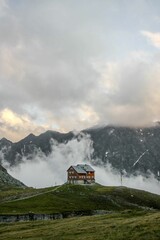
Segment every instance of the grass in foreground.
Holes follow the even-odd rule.
[[[27,239],[28,240],[71,240],[75,239],[78,240],[116,240],[121,240],[125,239],[130,240],[160,240],[160,213],[158,212],[151,213],[141,212],[134,212],[123,212],[109,215],[97,216],[74,218],[60,220],[48,221],[25,222],[21,223],[6,223],[0,224],[0,239],[3,240]]]

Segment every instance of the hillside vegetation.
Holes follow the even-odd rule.
[[[0,224],[0,235],[1,240],[15,240],[19,239],[36,240],[75,240],[73,239],[82,240],[121,240],[125,239],[130,240],[160,240],[160,212],[151,212],[147,213],[142,211],[143,212],[130,212],[123,212],[105,215],[99,216],[94,216],[74,218],[50,221],[37,221],[33,222],[13,223],[12,224],[6,223]]]
[[[0,191],[0,214],[5,215],[10,214],[14,215],[23,214],[31,212],[38,213],[60,213],[82,211],[88,212],[92,210],[104,210],[108,211],[104,215],[73,217],[56,220],[35,221],[31,221],[8,223],[0,223],[0,240],[15,240],[19,239],[36,240],[72,240],[76,238],[78,240],[121,240],[125,239],[130,240],[160,240],[160,196],[158,195],[143,191],[124,187],[106,187],[98,184],[81,186],[64,184],[64,185],[41,189],[26,188],[26,189],[15,188],[3,190]]]
[[[14,190],[2,191],[0,193],[1,202],[0,205],[0,214],[22,214],[27,213],[31,211],[35,213],[58,213],[70,211],[70,212],[77,211],[99,210],[116,211],[120,211],[128,209],[136,210],[147,209],[160,209],[160,196],[158,195],[143,191],[124,187],[107,187],[96,184],[92,186],[88,185],[84,186],[76,185],[70,185],[66,184],[64,185],[45,189],[37,190],[31,189],[15,190],[16,199],[11,198],[10,191],[12,192],[12,196],[14,196]]]

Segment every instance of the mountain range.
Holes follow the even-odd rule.
[[[158,179],[160,172],[160,128],[159,124],[153,127],[139,128],[121,127],[115,126],[111,126],[96,127],[84,130],[78,133],[74,134],[74,132],[65,133],[61,133],[53,131],[48,131],[43,133],[38,136],[31,134],[26,137],[18,142],[14,143],[4,138],[0,139],[0,161],[3,165],[4,160],[11,166],[18,164],[22,161],[22,157],[25,156],[28,160],[32,160],[37,152],[43,152],[46,156],[49,155],[52,149],[51,146],[51,139],[55,140],[59,143],[66,143],[73,139],[77,139],[79,142],[79,136],[83,137],[84,133],[85,134],[89,135],[92,142],[94,150],[92,154],[89,159],[93,165],[99,165],[104,166],[109,162],[112,166],[112,167],[126,174],[127,175],[140,173],[146,176],[152,172]]]

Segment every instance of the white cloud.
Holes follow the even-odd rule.
[[[32,160],[27,160],[23,157],[23,162],[19,165],[11,169],[8,169],[9,173],[29,186],[36,187],[45,187],[52,186],[56,184],[64,184],[67,180],[67,170],[70,166],[82,163],[91,164],[92,160],[91,157],[94,150],[89,136],[85,135],[81,135],[78,141],[76,139],[72,140],[65,144],[59,144],[53,141],[52,144],[52,151],[50,155],[46,157],[43,153],[39,152]],[[146,178],[140,175],[136,176],[126,177],[124,176],[122,181],[123,185],[128,187],[141,189],[155,193],[160,194],[159,184],[152,174],[151,174],[149,178]],[[106,166],[100,167],[92,166],[95,170],[96,182],[108,186],[121,186],[121,178],[120,174],[117,170],[113,169],[111,165],[107,164]],[[98,161],[100,162],[100,158]]]
[[[48,129],[48,126],[42,125],[40,126],[33,122],[32,118],[31,120],[27,115],[20,115],[14,112],[9,109],[5,109],[2,111],[0,111],[0,135],[3,136],[4,136],[10,140],[18,141],[20,137],[21,138],[24,138],[22,137],[26,136],[31,133],[31,132],[35,134],[39,134],[44,131]]]
[[[104,65],[103,61],[101,65],[97,63],[97,70],[100,74],[101,83],[96,90],[96,99],[93,94],[92,104],[93,103],[92,107],[97,114],[100,120],[104,122],[126,126],[142,126],[151,125],[154,119],[160,119],[159,103],[160,105],[160,83],[159,79],[160,73],[160,63],[159,58],[155,57],[149,58],[147,54],[147,56],[143,55],[143,59],[139,54],[138,57],[134,55],[134,57],[130,56],[130,57],[123,61],[108,62]]]
[[[144,35],[154,47],[160,48],[160,32],[153,32],[145,31],[141,31],[142,35]]]
[[[124,124],[143,123],[160,117],[159,111],[157,107],[159,103],[158,90],[158,62],[156,58],[152,62],[153,55],[146,56],[147,50],[139,40],[139,29],[145,29],[149,22],[152,26],[152,21],[148,14],[151,10],[150,5],[145,1],[135,1],[131,4],[125,1],[121,5],[116,1],[103,1],[93,0],[91,4],[84,1],[47,1],[23,1],[0,0],[0,70],[1,74],[0,85],[0,112],[9,109],[16,114],[25,116],[37,126],[50,128],[62,131],[69,131],[73,129],[82,129],[103,122]],[[9,134],[10,128],[6,126],[6,130],[1,132],[3,136],[9,136],[14,141],[16,136]],[[22,136],[25,132],[18,132],[22,128],[17,128],[16,140]],[[148,92],[150,85],[152,90],[156,92],[155,96]],[[130,52],[135,55],[133,62]],[[143,35],[150,32],[143,31]],[[30,132],[30,127],[25,131]],[[159,40],[155,43],[159,46]],[[100,65],[98,70],[96,64]],[[155,9],[151,9],[154,14]],[[157,34],[154,39],[158,39]],[[144,22],[142,21],[142,13]]]
[[[58,184],[63,184],[66,180],[66,172],[70,165],[74,165],[80,163],[84,161],[87,163],[90,158],[93,151],[92,145],[92,141],[91,141],[89,136],[83,134],[80,135],[78,140],[76,139],[69,141],[66,145],[65,143],[59,144],[53,140],[52,145],[52,151],[50,155],[46,157],[42,152],[38,152],[35,157],[31,161],[24,158],[21,164],[11,169],[8,169],[11,174],[18,179],[19,179],[27,185],[37,187],[43,187],[55,185],[55,181]]]

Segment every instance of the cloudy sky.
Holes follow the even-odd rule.
[[[17,141],[31,132],[38,134],[49,129],[65,132],[75,129],[79,130],[99,124],[113,124],[137,126],[147,125],[160,119],[160,0],[136,0],[132,1],[124,0],[29,0],[0,0],[0,138],[5,137],[13,141]]]

